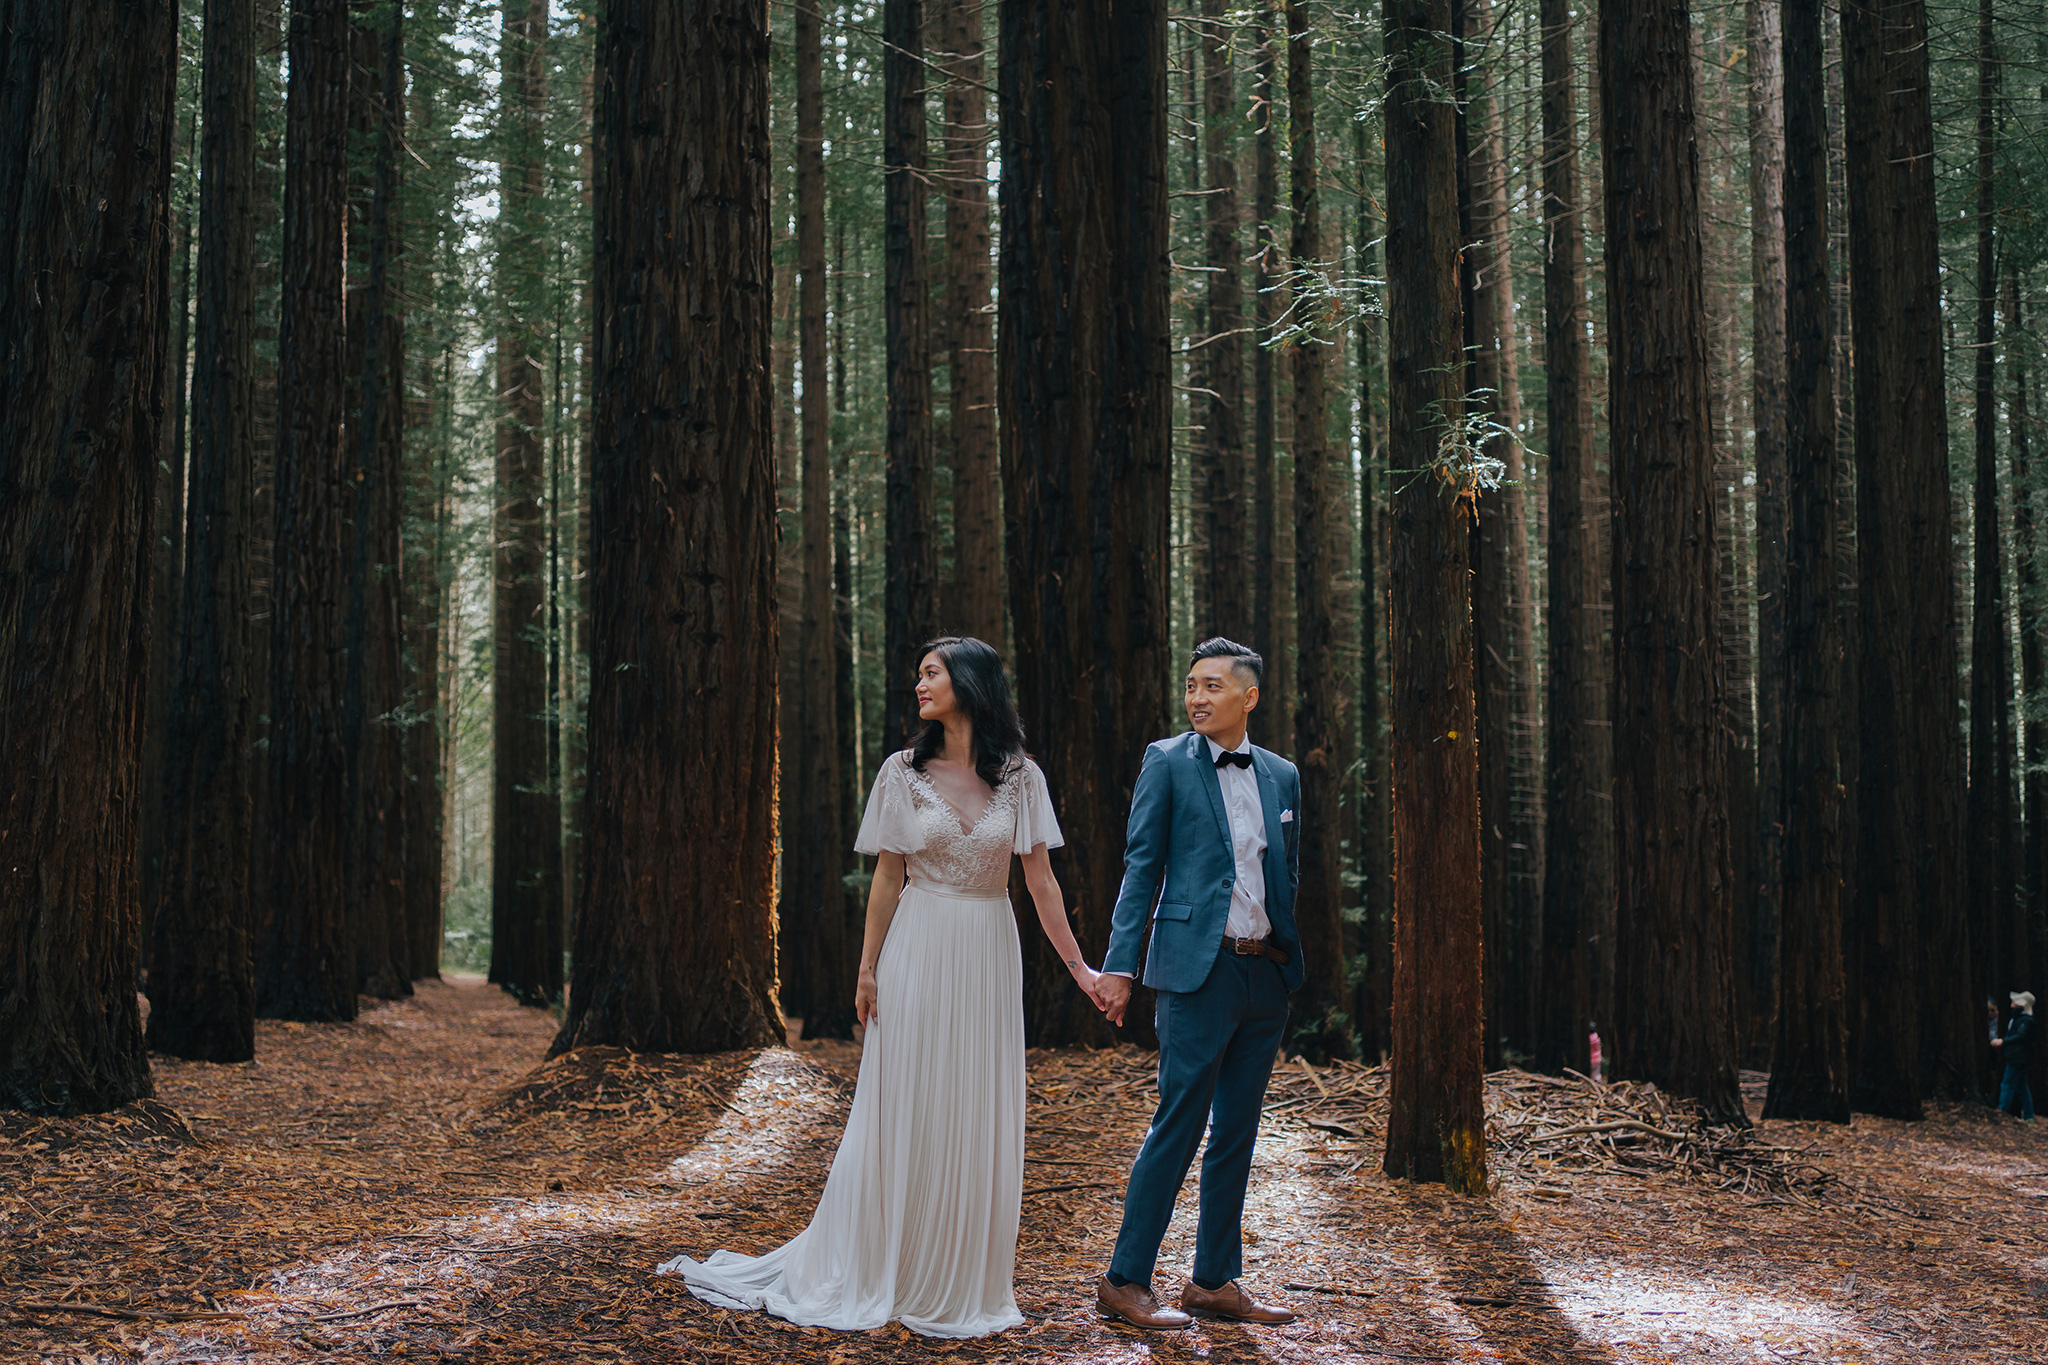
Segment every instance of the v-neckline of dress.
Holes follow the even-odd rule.
[[[951,815],[962,836],[970,838],[976,834],[997,802],[998,790],[992,789],[980,813],[971,824],[966,821],[958,807],[948,798],[928,773],[906,764],[913,776],[924,784],[930,793]]]

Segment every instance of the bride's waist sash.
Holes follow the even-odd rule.
[[[916,877],[908,879],[909,888],[925,893],[951,899],[980,902],[1006,902],[1008,895],[1006,886],[990,889],[976,888],[947,884]]]

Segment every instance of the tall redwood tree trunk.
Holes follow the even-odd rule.
[[[772,423],[767,11],[756,0],[611,0],[599,35],[595,216],[591,684],[584,865],[567,1020],[552,1051],[599,1043],[656,1051],[713,1051],[770,1045],[783,1037],[775,996],[776,693],[777,626],[775,488]]]
[[[940,10],[935,28],[944,50],[936,58],[947,77],[944,92],[944,227],[946,247],[945,315],[949,378],[949,432],[953,463],[952,505],[955,573],[946,601],[945,630],[982,639],[1002,651],[1007,636],[1003,568],[1003,516],[998,444],[988,185],[989,105],[980,0],[937,0]]]
[[[449,553],[444,528],[450,513],[446,447],[429,435],[420,441],[404,471],[401,569],[402,620],[407,658],[405,704],[412,721],[404,733],[405,913],[409,968],[414,979],[438,979],[443,937],[444,830],[442,820],[444,785],[441,759],[447,713],[442,701],[443,598],[448,585]],[[400,274],[416,298],[433,277],[438,220],[434,206],[404,216],[406,241],[414,250],[414,274]],[[436,428],[452,393],[442,393],[435,378],[436,356],[429,354],[417,358],[419,400],[408,404],[407,425],[422,431]],[[424,142],[436,136],[442,107],[431,79],[413,78],[411,119]]]
[[[1788,492],[1786,481],[1786,248],[1784,211],[1786,70],[1781,51],[1781,0],[1747,0],[1745,15],[1749,130],[1752,298],[1752,395],[1750,425],[1753,435],[1756,519],[1756,818],[1754,834],[1731,830],[1731,838],[1755,838],[1755,884],[1748,929],[1734,944],[1744,1052],[1765,1035],[1774,999],[1782,813],[1784,670],[1786,659],[1782,645]]]
[[[1974,493],[1968,785],[1966,826],[1970,947],[1969,998],[1989,997],[2002,1002],[2010,991],[2027,989],[2024,938],[2015,956],[2011,929],[2017,919],[2014,886],[2013,706],[2009,601],[2005,590],[2003,528],[1999,509],[1997,439],[1999,411],[1996,389],[1998,263],[1996,162],[1999,67],[1992,0],[1979,0],[1977,30],[1978,101],[1975,133],[1976,291],[1973,378]],[[1992,1049],[1972,1049],[1978,1082],[1995,1093],[2003,1069]]]
[[[1215,635],[1252,643],[1250,566],[1246,557],[1246,494],[1242,264],[1236,123],[1242,117],[1234,98],[1233,34],[1226,0],[1202,0],[1201,50],[1203,163],[1206,186],[1204,245],[1206,276],[1204,304],[1208,337],[1202,340],[1200,373],[1207,393],[1192,395],[1202,424],[1196,440],[1203,556],[1197,569],[1210,612],[1194,625],[1197,638]]]
[[[1339,660],[1336,578],[1345,565],[1338,555],[1342,508],[1330,468],[1326,341],[1306,338],[1290,347],[1294,438],[1295,588],[1299,668],[1295,675],[1294,750],[1302,783],[1297,918],[1307,979],[1295,1004],[1294,1030],[1310,1049],[1323,1055],[1351,1045],[1325,1022],[1343,1007],[1345,974],[1341,909],[1343,899],[1340,794],[1344,768],[1345,682]],[[1322,253],[1311,33],[1305,0],[1283,0],[1287,27],[1288,147],[1292,225],[1290,253],[1298,268],[1317,269]]]
[[[1164,4],[1019,0],[1001,9],[999,93],[1001,134],[999,375],[1015,666],[1025,729],[1044,767],[1064,828],[1097,831],[1053,855],[1082,947],[1094,960],[1104,948],[1122,869],[1122,832],[1145,745],[1169,732],[1165,701],[1173,679],[1168,612],[1168,524],[1171,427],[1165,54],[1168,34]],[[1110,1036],[1095,1010],[1054,975],[1057,964],[1034,927],[1026,925],[1026,1027],[1035,1044],[1093,1042]],[[1100,211],[1104,184],[1120,186],[1116,213]]]
[[[344,650],[341,599],[348,571],[342,455],[346,339],[343,321],[350,29],[348,0],[304,0],[290,12],[281,317],[278,338],[278,426],[274,464],[267,817],[262,841],[269,866],[269,923],[259,962],[257,999],[260,1016],[305,1020],[352,1020],[356,1006],[354,947],[346,915],[347,759],[342,733]]]
[[[1841,16],[1851,283],[1859,606],[1858,906],[1855,915],[1862,977],[1852,1005],[1853,1106],[1901,1119],[1919,1117],[1921,1093],[1969,1094],[1980,1040],[1979,1021],[1967,1002],[1962,810],[1963,756],[1956,722],[1958,679],[1943,347],[1925,6],[1918,0],[1847,0]]]
[[[1599,24],[1610,381],[1612,564],[1616,641],[1614,757],[1618,903],[1616,1073],[1691,1096],[1714,1121],[1746,1123],[1739,1089],[1731,970],[1727,742],[1723,726],[1714,487],[1689,15],[1685,0],[1602,7]]]
[[[1367,1059],[1384,1057],[1389,1044],[1391,957],[1391,884],[1390,795],[1383,654],[1387,639],[1387,599],[1381,566],[1385,558],[1387,522],[1383,492],[1386,452],[1382,422],[1383,383],[1380,316],[1362,308],[1356,321],[1361,442],[1358,497],[1360,510],[1360,762],[1362,799],[1360,847],[1357,851],[1362,907],[1358,941],[1367,958],[1363,972],[1358,971],[1352,1012],[1361,1047]],[[1354,241],[1356,266],[1360,278],[1378,278],[1379,204],[1372,198],[1362,168],[1368,165],[1368,129],[1363,121],[1354,121],[1354,163],[1361,168],[1357,186],[1358,225]]]
[[[1483,1193],[1487,1186],[1483,1110],[1478,800],[1468,559],[1470,504],[1464,469],[1439,465],[1439,444],[1460,402],[1461,316],[1451,0],[1385,0],[1387,241],[1390,468],[1411,471],[1395,483],[1391,561],[1392,753],[1395,896],[1392,1087],[1384,1168],[1390,1176],[1444,1183],[1459,1193]]]
[[[2039,559],[2040,545],[2031,484],[2032,442],[2029,371],[2020,271],[2008,260],[2004,276],[2006,328],[2013,343],[2009,352],[2011,477],[2014,490],[2014,530],[2022,690],[2028,703],[2039,697],[2044,679]],[[2026,823],[2022,839],[2022,888],[2019,933],[2024,939],[2021,957],[2030,981],[2048,980],[2048,838],[2048,724],[2031,704],[2024,708]],[[2048,1071],[2048,1059],[2037,1056],[2033,1074],[2037,1084]]]
[[[105,1111],[153,1092],[135,993],[139,718],[148,674],[150,500],[160,448],[167,337],[167,245],[178,7],[170,3],[13,3],[0,10],[0,202],[8,206],[0,225],[0,463],[8,485],[0,504],[0,942],[0,1107],[61,1114]]]
[[[192,382],[192,443],[185,541],[187,558],[165,738],[160,894],[153,913],[147,1036],[151,1050],[198,1060],[239,1063],[254,1056],[254,982],[250,962],[251,773],[254,708],[249,587],[255,468],[254,398],[255,10],[252,0],[208,0],[204,28],[196,350]]]
[[[1781,907],[1776,1034],[1766,1117],[1848,1122],[1847,1015],[1841,934],[1840,639],[1837,622],[1835,418],[1827,170],[1828,148],[1821,0],[1786,0],[1783,6],[1784,225],[1788,405],[1784,427],[1785,546],[1782,657],[1770,670],[1785,681],[1782,704],[1782,872],[1775,894]]]
[[[884,125],[885,343],[887,372],[884,638],[883,661],[883,747],[889,752],[907,743],[918,724],[912,689],[920,648],[938,633],[938,531],[934,486],[928,253],[926,239],[926,110],[922,43],[923,0],[884,0]]]
[[[826,373],[822,28],[816,6],[802,6],[795,13],[797,346],[803,383],[799,422],[801,465],[801,597],[797,639],[782,642],[800,659],[795,695],[785,697],[782,727],[800,740],[782,783],[784,871],[778,925],[782,1002],[787,1013],[802,1020],[806,1037],[851,1037],[851,985],[858,962],[841,877],[849,862],[841,752],[841,727],[834,659],[834,533],[829,442],[831,416]]]
[[[1582,199],[1569,0],[1543,0],[1541,12],[1545,346],[1548,471],[1547,683],[1545,796],[1546,832],[1537,1062],[1541,1070],[1588,1069],[1588,1027],[1593,1013],[1590,941],[1611,916],[1614,888],[1608,670],[1599,536],[1605,489],[1594,457]]]
[[[401,6],[357,11],[351,121],[370,134],[372,149],[362,223],[362,284],[348,300],[353,394],[346,440],[352,522],[345,651],[343,742],[348,754],[347,804],[350,822],[346,859],[358,989],[374,997],[397,998],[411,993],[410,951],[406,931],[401,732],[390,720],[402,700],[398,567],[403,421],[403,330],[393,284],[398,149],[403,133],[403,35]]]
[[[1475,524],[1473,604],[1481,825],[1482,889],[1488,1065],[1499,1065],[1503,1044],[1527,1051],[1533,965],[1530,960],[1540,907],[1543,832],[1537,763],[1534,640],[1521,447],[1512,436],[1521,420],[1509,239],[1506,138],[1488,45],[1495,35],[1490,0],[1460,0],[1457,21],[1471,88],[1463,116],[1462,170],[1469,389],[1472,408],[1500,430],[1485,441],[1485,452],[1506,466],[1502,485],[1479,500]]]
[[[551,756],[547,526],[557,509],[541,510],[547,486],[543,357],[547,324],[546,278],[551,256],[544,237],[547,0],[506,0],[501,41],[504,76],[501,92],[504,146],[496,285],[500,309],[496,364],[498,402],[492,613],[493,648],[492,949],[489,979],[524,1004],[542,1005],[559,999],[562,986],[561,834],[559,796]]]
[[[1266,660],[1265,704],[1254,714],[1249,729],[1254,740],[1277,750],[1294,741],[1285,692],[1289,679],[1281,597],[1285,589],[1278,550],[1279,481],[1276,448],[1276,383],[1273,348],[1269,344],[1285,303],[1279,280],[1287,266],[1277,240],[1278,186],[1276,56],[1274,0],[1256,0],[1253,23],[1256,134],[1254,144],[1253,256],[1254,316],[1253,384],[1254,398],[1253,536],[1251,550],[1252,645]]]

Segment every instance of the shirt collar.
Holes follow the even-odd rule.
[[[1247,753],[1252,752],[1252,745],[1248,733],[1236,749],[1227,751],[1212,738],[1207,736],[1203,737],[1207,744],[1212,764],[1222,754],[1226,752]]]

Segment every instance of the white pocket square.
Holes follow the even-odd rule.
[[[1288,823],[1293,821],[1294,817],[1294,812],[1289,808],[1282,811],[1279,818],[1281,823]]]

